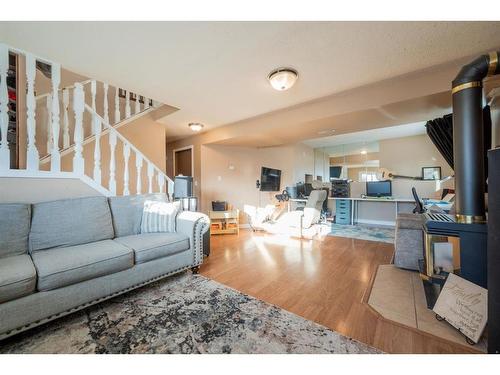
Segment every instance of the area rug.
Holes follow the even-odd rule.
[[[395,233],[394,227],[384,226],[375,226],[360,224],[353,225],[348,225],[332,224],[330,232],[328,235],[339,237],[343,237],[374,241],[390,243],[394,243]]]
[[[0,342],[0,353],[378,353],[377,350],[275,306],[245,295],[202,276],[184,273],[139,289]]]

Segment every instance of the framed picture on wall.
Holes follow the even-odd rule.
[[[422,179],[425,180],[440,180],[441,178],[441,167],[423,167],[422,170]]]

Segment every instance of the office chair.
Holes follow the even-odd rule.
[[[421,200],[420,200],[415,187],[412,187],[412,194],[415,201],[416,206],[415,207],[413,210],[413,213],[417,213],[422,214],[426,211],[423,205],[422,204]]]

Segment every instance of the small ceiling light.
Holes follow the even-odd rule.
[[[268,79],[273,88],[279,91],[284,91],[290,89],[295,83],[298,78],[298,73],[296,70],[289,68],[281,68],[273,70],[268,76]]]
[[[361,153],[362,155],[366,155],[367,154],[367,150],[362,150]]]
[[[197,132],[201,131],[203,129],[204,125],[200,123],[189,123],[189,127],[192,131]]]

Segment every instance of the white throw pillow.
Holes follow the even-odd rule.
[[[180,201],[172,202],[167,202],[147,200],[144,203],[141,225],[141,233],[176,232],[176,216],[180,209]]]

